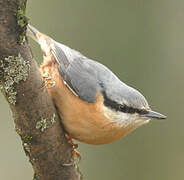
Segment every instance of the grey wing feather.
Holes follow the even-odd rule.
[[[96,77],[95,72],[92,67],[88,66],[87,62],[87,58],[78,52],[69,48],[69,47],[63,45],[58,43],[53,43],[51,47],[52,49],[53,54],[58,64],[58,70],[64,81],[71,90],[81,99],[87,102],[91,103],[95,101],[96,92],[97,92],[98,85]]]
[[[77,59],[74,61],[73,61],[65,73],[63,77],[64,77],[64,81],[66,81],[66,82],[79,97],[80,98],[85,101],[91,103],[95,101],[95,97],[97,92],[98,86],[96,77],[94,72],[93,69],[89,68],[87,68],[85,63],[83,63],[83,60]],[[59,65],[59,71],[62,75],[62,69]]]
[[[69,58],[67,57],[65,53],[59,45],[60,45],[60,44],[54,41],[52,41],[51,46],[52,52],[58,64],[63,66],[64,69],[68,69],[67,68],[70,64]]]

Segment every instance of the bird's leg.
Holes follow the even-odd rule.
[[[69,163],[65,163],[61,165],[63,166],[67,166],[65,167],[70,166],[74,166],[72,165],[76,166],[77,162],[76,163],[76,158],[80,161],[81,160],[81,156],[79,152],[75,150],[77,149],[75,148],[78,148],[78,144],[75,144],[70,136],[65,132],[65,136],[68,142],[72,147],[72,156],[71,161],[73,162]]]
[[[43,75],[44,83],[44,88],[45,86],[48,90],[49,89],[54,87],[56,83],[55,82],[52,78],[47,76],[45,78]]]
[[[42,65],[40,66],[40,70],[43,78],[44,86],[42,87],[45,87],[49,89],[50,88],[54,87],[55,86],[55,82],[51,77],[52,75],[51,71],[52,73],[52,62],[49,57],[44,56],[44,61]]]
[[[76,156],[80,161],[81,159],[81,155],[80,154],[76,149],[78,148],[78,144],[75,144],[70,136],[66,133],[65,132],[65,136],[68,141],[68,142],[72,147],[72,160],[76,160],[75,159]]]

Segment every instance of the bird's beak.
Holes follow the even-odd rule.
[[[151,118],[158,119],[166,119],[166,116],[154,111],[150,110],[148,110],[147,113],[141,115],[141,117]]]

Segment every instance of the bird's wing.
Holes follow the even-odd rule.
[[[52,51],[53,54],[58,64],[58,69],[61,76],[65,83],[72,91],[75,94],[81,99],[87,102],[91,103],[95,101],[96,94],[98,90],[99,87],[96,72],[87,62],[87,58],[82,55],[78,52],[69,48],[68,47],[58,43],[53,43],[51,47]]]

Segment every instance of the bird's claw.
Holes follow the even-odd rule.
[[[81,159],[81,155],[80,154],[76,149],[78,148],[78,144],[76,144],[73,142],[71,137],[66,133],[65,132],[65,136],[68,141],[68,142],[72,147],[72,156],[71,160],[74,161],[75,161],[76,157],[77,158],[79,162]]]
[[[46,88],[48,89],[53,88],[55,85],[56,84],[54,80],[50,77],[46,75],[44,76],[43,77],[43,85],[44,83],[43,88],[47,87]]]

